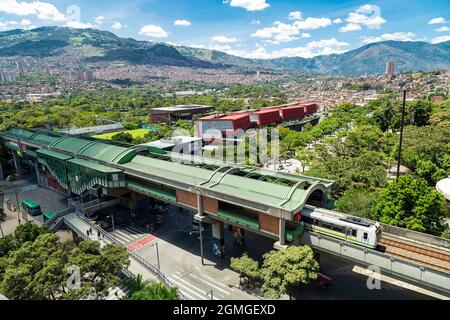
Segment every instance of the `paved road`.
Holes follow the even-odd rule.
[[[229,268],[230,257],[239,257],[246,250],[252,257],[261,261],[264,253],[273,249],[274,241],[251,233],[246,233],[246,249],[236,246],[233,241],[230,232],[226,231],[225,244],[227,255],[224,259],[215,258],[212,253],[212,244],[210,236],[210,229],[206,229],[204,243],[205,265],[201,264],[198,234],[190,234],[192,227],[192,216],[185,211],[181,212],[175,209],[170,209],[169,215],[161,228],[155,232],[151,234],[141,228],[133,226],[125,226],[116,230],[116,237],[124,244],[152,263],[157,265],[157,255],[155,243],[158,243],[161,267],[161,271],[169,277],[189,299],[211,299],[211,289],[214,299],[256,299],[238,288],[239,278],[237,274]],[[369,290],[366,285],[367,277],[355,272],[355,264],[329,254],[321,253],[320,263],[322,272],[333,278],[333,285],[326,291],[322,290],[313,283],[300,289],[294,296],[298,299],[431,299],[424,295],[387,282],[382,282],[380,290]]]

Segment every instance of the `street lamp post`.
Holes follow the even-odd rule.
[[[158,242],[157,242],[153,244],[152,243],[151,247],[156,246],[157,259],[158,269],[160,272],[160,262],[159,251]]]
[[[114,218],[114,214],[112,212],[111,216],[112,220],[112,227],[114,239],[117,240],[115,232]]]
[[[199,232],[200,238],[200,244],[201,258],[201,262],[203,266],[204,264],[204,259],[203,242],[203,234],[202,230],[203,228],[202,224],[204,223],[200,222]]]
[[[403,92],[403,97],[402,114],[401,123],[400,138],[398,155],[397,172],[397,179],[398,179],[400,175],[401,155],[402,146],[403,134],[404,119],[405,115],[406,97],[406,89],[404,89]]]
[[[19,226],[21,223],[20,217],[19,215],[21,211],[20,209],[20,205],[17,191],[18,190],[14,189],[15,193],[16,200],[17,206],[17,215]]]

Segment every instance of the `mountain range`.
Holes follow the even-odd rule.
[[[340,75],[358,75],[383,73],[388,60],[396,61],[396,71],[429,71],[450,68],[450,41],[434,44],[423,42],[387,41],[368,44],[356,49],[344,53],[318,56],[312,58],[290,57],[271,59],[248,59],[227,54],[219,51],[135,40],[131,38],[121,38],[110,32],[93,29],[75,29],[63,27],[42,27],[29,30],[13,30],[0,32],[0,57],[20,57],[29,56],[37,58],[60,56],[79,60],[83,63],[107,61],[133,64],[170,65],[192,67],[223,68],[235,66],[253,68],[282,69],[313,73]]]

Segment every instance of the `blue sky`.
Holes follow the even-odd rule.
[[[310,57],[321,54],[339,53],[359,47],[367,43],[385,40],[424,41],[435,43],[450,40],[450,0],[416,1],[397,0],[383,1],[252,0],[84,0],[77,1],[71,0],[0,0],[0,31],[21,28],[30,28],[49,25],[69,26],[76,28],[90,27],[111,31],[122,37],[131,37],[135,39],[221,50],[228,53],[245,57],[266,58],[289,56]]]

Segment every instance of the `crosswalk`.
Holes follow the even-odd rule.
[[[183,294],[186,297],[190,300],[212,300],[210,299],[217,300],[232,299],[232,295],[229,295],[235,290],[219,282],[204,273],[192,272],[188,274],[183,274],[178,271],[169,277],[169,280],[175,284]]]
[[[116,231],[110,233],[113,238],[115,236],[118,241],[123,244],[126,245],[136,242],[149,235],[146,231],[137,227],[133,226],[128,226],[118,229],[114,230]]]

